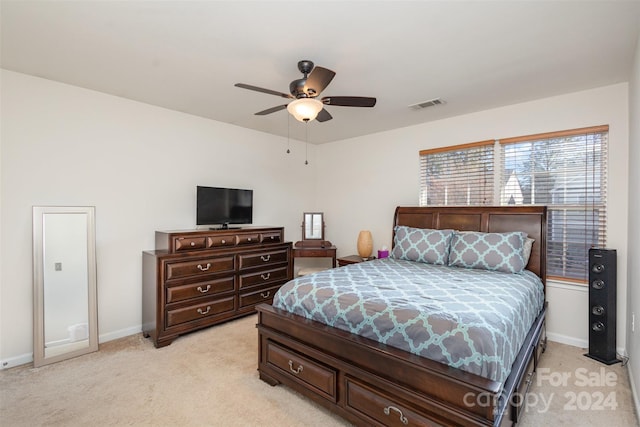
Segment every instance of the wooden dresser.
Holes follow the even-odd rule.
[[[156,250],[143,252],[143,328],[143,336],[152,338],[156,347],[167,346],[180,335],[255,312],[255,305],[265,302],[271,303],[277,289],[294,275],[290,242],[284,242],[284,229],[280,227],[252,227],[239,229],[175,231],[156,231]]]

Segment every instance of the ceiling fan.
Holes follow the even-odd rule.
[[[327,96],[320,99],[316,99],[319,95],[329,84],[335,76],[335,72],[319,66],[314,67],[314,63],[309,60],[300,60],[297,67],[304,77],[292,81],[289,86],[289,94],[242,83],[235,83],[237,87],[274,95],[293,100],[287,104],[277,106],[255,113],[255,115],[265,115],[286,109],[299,121],[306,122],[316,119],[321,123],[332,119],[331,114],[323,107],[326,105],[356,107],[373,107],[376,103],[376,98],[368,97],[342,96]]]

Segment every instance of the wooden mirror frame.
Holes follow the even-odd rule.
[[[33,352],[34,367],[38,367],[96,351],[98,350],[97,303],[97,283],[95,241],[95,206],[75,207],[47,206],[33,206],[33,262],[34,308],[33,314],[34,328],[33,341],[34,345]],[[47,352],[46,343],[46,332],[47,302],[45,296],[47,294],[45,276],[51,275],[50,271],[62,271],[63,265],[70,262],[74,265],[80,266],[86,262],[86,282],[76,281],[83,286],[82,293],[86,292],[86,311],[87,319],[86,330],[87,338],[75,340],[71,338],[65,343],[51,348]],[[58,229],[53,235],[51,228],[47,229],[47,216],[84,216],[86,223],[86,235],[75,234],[83,242],[75,246],[80,250],[68,252],[74,247],[67,247],[66,242],[60,246],[64,246],[64,250],[58,252],[65,261],[52,266],[52,259],[46,259],[45,245],[52,241],[59,242],[59,236],[65,234],[69,229]],[[68,310],[68,306],[57,309]],[[73,332],[69,331],[70,337]]]

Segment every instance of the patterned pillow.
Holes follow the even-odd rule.
[[[404,226],[395,226],[394,246],[391,255],[392,258],[405,260],[415,261],[439,265],[447,265],[451,239],[453,234],[453,230],[439,230],[415,228]]]
[[[526,233],[521,232],[499,233],[466,232],[461,233],[455,232],[452,239],[448,265],[453,266],[506,272],[511,273],[520,273],[525,267],[523,252],[524,243],[527,237]]]

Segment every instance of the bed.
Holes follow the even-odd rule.
[[[517,424],[524,412],[523,402],[546,344],[545,325],[546,305],[544,297],[546,270],[546,207],[398,207],[394,214],[392,259],[370,261],[295,279],[282,287],[271,305],[258,305],[259,377],[270,385],[284,384],[357,425],[455,425],[508,426]],[[529,242],[530,255],[517,261],[495,262],[487,267],[468,268],[459,245],[479,237],[496,235],[509,237],[516,246]],[[443,263],[441,252],[418,251],[418,257],[406,247],[408,232],[434,237],[442,235],[444,240],[432,240],[433,248],[446,240],[448,251]],[[445,293],[462,299],[444,299]],[[521,300],[516,294],[530,295]],[[454,334],[464,339],[454,341]]]

